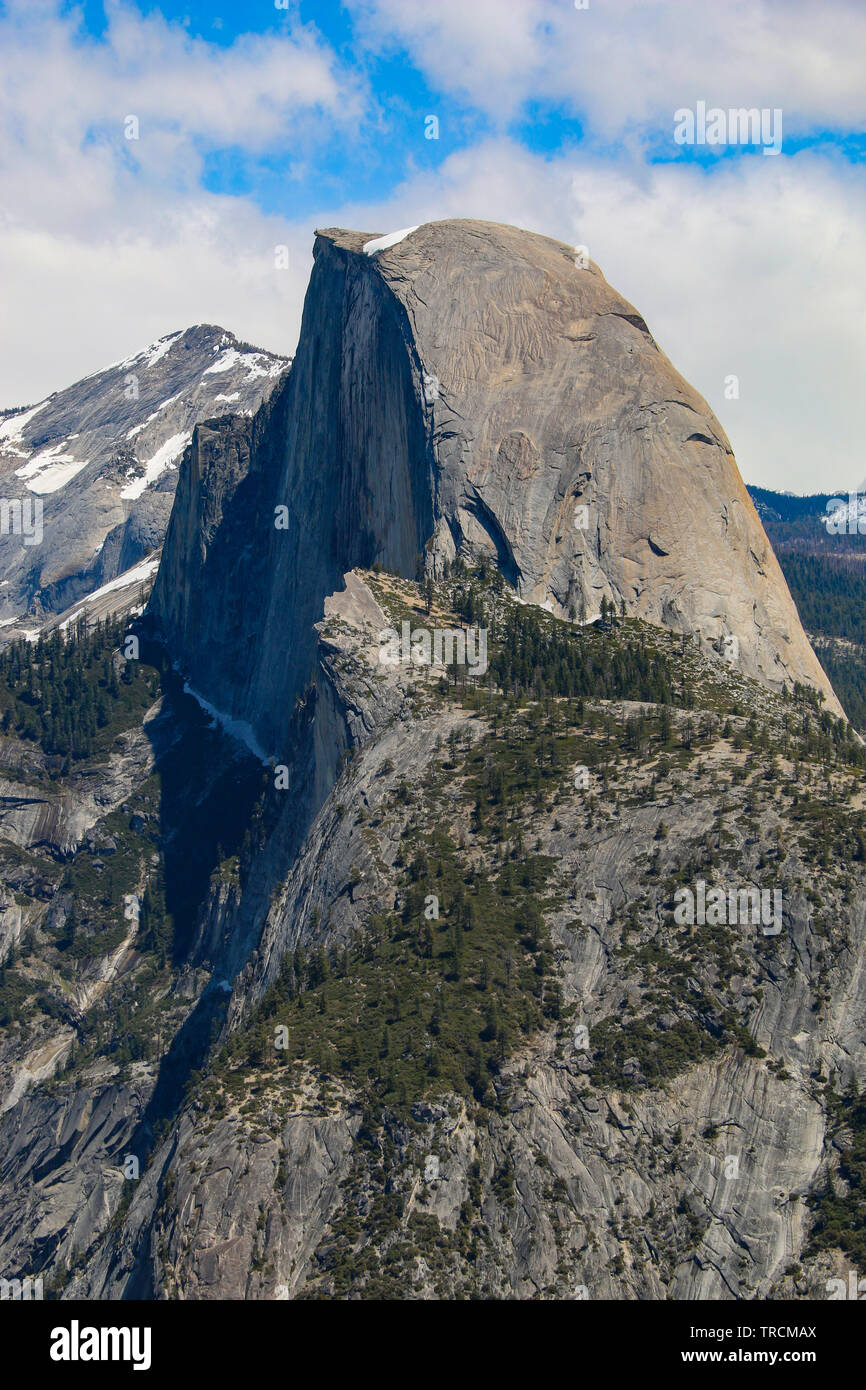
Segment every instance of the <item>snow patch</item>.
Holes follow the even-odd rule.
[[[370,255],[395,245],[416,231],[421,224],[402,229],[364,243],[363,250],[365,254]]]
[[[57,491],[88,466],[88,460],[77,460],[73,455],[61,452],[66,440],[38,454],[25,465],[15,471],[15,476],[23,477],[29,490],[39,496]]]
[[[286,360],[282,358],[273,363],[264,353],[247,353],[242,356],[243,365],[247,367],[246,382],[252,381],[258,378],[271,378],[278,377],[285,368]]]
[[[202,375],[221,373],[229,370],[241,359],[241,354],[234,348],[229,348],[224,351],[220,352],[215,361],[203,371]]]
[[[180,399],[181,392],[170,398],[169,398],[158,406],[156,410],[149,415],[146,420],[130,429],[126,435],[127,439],[133,438],[148,425],[153,422],[162,411],[175,401]]]
[[[108,593],[113,592],[128,586],[144,582],[155,573],[159,565],[159,557],[143,561],[115,578],[88,595],[84,600],[85,604],[92,603]]]
[[[223,373],[237,366],[246,368],[245,382],[249,382],[259,378],[277,377],[284,369],[286,359],[279,359],[273,363],[268,354],[257,352],[241,352],[232,347],[220,352],[215,361],[203,371],[202,375]],[[232,397],[218,397],[216,399],[232,399]]]
[[[9,441],[20,438],[22,431],[33,417],[47,404],[47,400],[27,410],[5,419],[0,425],[0,440]]]
[[[29,490],[38,495],[44,495],[56,492],[62,488],[84,469],[88,466],[88,461],[78,461],[68,455],[59,455],[55,465],[46,469],[33,481],[27,483]]]
[[[266,767],[270,765],[270,760],[261,748],[256,739],[251,725],[245,721],[238,720],[220,711],[195,690],[188,682],[184,680],[184,691],[195,699],[202,709],[211,716],[214,721],[220,725],[229,736],[241,743]]]
[[[157,340],[144,349],[129,357],[113,364],[107,370],[119,370],[139,364],[145,367],[150,367],[156,364],[169,351],[171,347],[182,335],[183,330],[164,338]],[[101,375],[101,371],[92,374],[92,376]]]
[[[125,500],[135,500],[141,496],[146,488],[152,483],[167,469],[172,466],[190,442],[192,437],[191,430],[170,436],[145,465],[145,472],[121,490],[120,497]]]
[[[165,356],[172,346],[182,335],[182,332],[178,332],[163,339],[146,349],[144,354],[146,361],[146,366],[152,367]]]

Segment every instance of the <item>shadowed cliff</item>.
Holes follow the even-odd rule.
[[[730,637],[741,670],[775,688],[797,681],[819,687],[834,713],[842,712],[807,640],[724,433],[704,401],[675,371],[636,310],[613,291],[595,265],[581,268],[566,244],[510,227],[467,220],[425,224],[386,249],[365,253],[366,234],[332,230],[318,233],[297,358],[283,385],[252,421],[228,420],[199,428],[184,464],[152,607],[169,647],[196,689],[225,713],[249,723],[265,752],[279,757],[291,708],[313,668],[315,623],[346,569],[378,561],[412,576],[421,554],[434,574],[453,556],[487,553],[522,597],[564,617],[596,616],[604,598],[634,614],[720,646]]]

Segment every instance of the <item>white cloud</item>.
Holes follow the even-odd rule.
[[[866,369],[866,284],[861,273],[866,253],[866,193],[857,170],[840,160],[805,152],[791,159],[730,161],[708,174],[696,166],[611,164],[571,155],[545,161],[505,141],[452,156],[437,174],[418,176],[384,205],[347,207],[331,220],[363,230],[456,216],[509,222],[589,248],[609,282],[641,310],[659,344],[681,373],[705,396],[731,439],[743,476],[750,482],[802,491],[858,484],[865,471],[859,401]],[[739,377],[740,399],[725,400],[725,377]]]
[[[268,219],[236,199],[204,199],[176,208],[172,226],[158,237],[150,230],[125,229],[90,239],[28,229],[0,229],[0,294],[4,320],[3,406],[29,402],[135,352],[168,332],[202,322],[219,323],[246,340],[275,351],[293,351],[311,262],[311,228],[294,229],[278,219]],[[275,245],[289,245],[289,270],[276,269],[273,251]]]
[[[338,64],[334,55],[309,28],[296,25],[281,33],[242,35],[228,48],[191,37],[184,28],[155,12],[145,16],[132,6],[110,0],[106,6],[109,23],[103,39],[93,40],[78,28],[78,16],[49,5],[16,7],[4,24],[4,41],[0,53],[0,118],[6,139],[26,149],[48,139],[40,155],[56,165],[69,150],[78,150],[82,135],[90,131],[109,151],[148,161],[149,140],[163,136],[162,155],[173,149],[179,159],[201,145],[241,144],[248,150],[260,150],[291,137],[291,122],[306,110],[322,111],[331,122],[347,123],[358,116],[365,100],[359,77]],[[139,118],[142,139],[124,143],[124,118],[131,113]],[[176,171],[171,163],[164,172],[169,175]]]
[[[560,102],[587,121],[589,129],[606,138],[621,136],[650,121],[669,131],[674,110],[700,99],[723,106],[782,107],[788,134],[815,129],[860,129],[866,113],[866,89],[862,76],[866,37],[866,10],[858,0],[772,0],[728,0],[723,4],[685,4],[677,0],[591,0],[586,10],[576,10],[570,0],[436,0],[435,4],[407,4],[405,0],[347,0],[368,43],[388,51],[405,44],[413,60],[439,90],[472,102],[496,121],[507,122],[531,99]]]
[[[248,339],[285,352],[294,346],[304,286],[311,266],[309,228],[294,229],[285,218],[264,216],[250,200],[207,194],[200,184],[207,151],[236,143],[248,153],[305,146],[336,131],[354,130],[366,100],[362,84],[310,30],[296,25],[276,34],[242,37],[229,47],[205,44],[155,13],[145,17],[128,5],[110,3],[105,38],[97,42],[78,29],[78,14],[61,12],[57,3],[9,4],[0,27],[0,292],[5,340],[15,344],[4,369],[2,406],[42,396],[170,331],[198,321],[220,322]],[[289,245],[290,269],[276,269],[274,247]],[[139,139],[126,140],[123,122],[131,114],[139,121]]]
[[[585,154],[535,157],[506,139],[487,141],[449,157],[439,170],[414,174],[387,201],[324,206],[304,220],[265,215],[249,199],[208,194],[200,185],[202,149],[242,134],[252,150],[286,142],[301,165],[317,158],[292,137],[310,118],[326,132],[354,131],[367,93],[308,29],[216,50],[159,19],[114,6],[106,47],[83,38],[50,2],[14,6],[0,43],[0,311],[5,345],[1,405],[25,404],[195,322],[218,322],[249,341],[280,352],[292,351],[306,286],[314,225],[344,225],[372,233],[447,216],[479,216],[585,243],[614,287],[638,305],[659,342],[682,373],[707,397],[728,433],[749,481],[807,491],[820,486],[857,486],[865,471],[857,406],[866,364],[863,335],[865,194],[857,170],[828,152],[721,162],[710,174],[691,164],[646,165],[638,155],[622,152],[615,160]],[[663,84],[695,59],[695,80],[685,100],[697,97],[713,63],[718,74],[734,69],[746,43],[758,39],[769,7],[722,6],[672,30],[669,5],[641,6],[627,24],[625,0],[592,1],[588,12],[569,5],[441,1],[438,5],[394,8],[395,21],[427,35],[422,62],[452,88],[461,82],[504,110],[541,82],[593,92],[593,120],[610,129],[659,103],[672,108]],[[839,3],[823,8],[809,55],[800,42],[806,6],[790,3],[793,50],[804,60],[799,106],[813,114],[822,100],[846,118],[862,99],[848,80],[858,17]],[[581,62],[564,41],[553,53],[561,26],[597,25]],[[122,118],[137,106],[143,137],[129,146],[122,140]],[[740,377],[740,400],[725,401],[724,376]],[[392,0],[379,0],[370,22],[385,23]],[[289,246],[289,270],[277,269],[273,248]],[[650,7],[660,23],[652,33],[639,11]],[[758,49],[781,72],[790,60]],[[642,63],[630,89],[624,65]],[[610,13],[623,25],[614,44]],[[534,20],[545,11],[550,34]]]

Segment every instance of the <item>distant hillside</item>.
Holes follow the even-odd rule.
[[[748,490],[754,502],[766,532],[778,556],[786,553],[856,555],[866,555],[866,534],[832,534],[825,524],[828,516],[827,505],[831,499],[838,498],[848,503],[848,491],[844,490],[800,496],[749,486]],[[866,528],[866,515],[862,521]]]
[[[799,613],[823,666],[854,725],[866,733],[866,539],[866,534],[833,534],[826,526],[828,500],[838,496],[848,502],[847,490],[799,497],[752,486],[748,489],[779,560]]]

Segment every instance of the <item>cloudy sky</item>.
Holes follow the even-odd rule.
[[[295,345],[315,226],[343,225],[375,233],[442,217],[469,216],[511,222],[586,247],[611,283],[641,309],[660,345],[719,414],[747,481],[798,492],[856,487],[866,475],[861,405],[866,377],[866,82],[866,5],[857,0],[730,0],[715,6],[696,0],[565,0],[165,0],[158,4],[7,0],[0,14],[0,407],[30,403],[174,330],[202,321],[220,324],[258,345],[289,352]],[[678,143],[674,112],[709,108],[781,111],[782,151],[767,156],[760,145]]]

